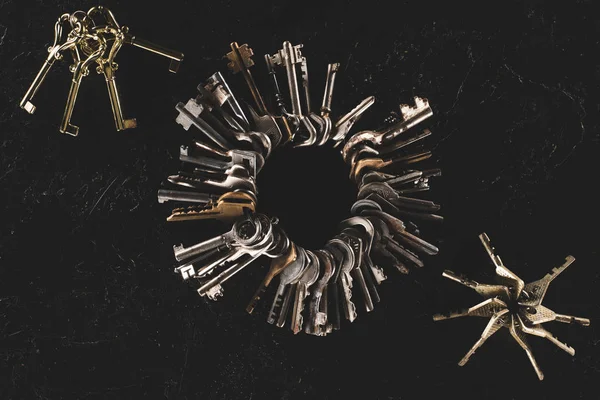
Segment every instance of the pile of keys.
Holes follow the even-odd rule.
[[[441,207],[430,201],[408,196],[429,189],[429,177],[440,175],[440,169],[416,170],[411,165],[431,157],[431,152],[403,153],[404,148],[430,135],[427,129],[413,135],[404,133],[433,114],[426,99],[415,97],[413,106],[400,105],[401,118],[387,121],[389,126],[381,130],[368,130],[349,135],[351,128],[376,99],[371,95],[334,123],[331,114],[334,80],[340,64],[329,63],[322,104],[318,113],[311,109],[306,58],[301,53],[302,46],[285,41],[280,51],[263,56],[272,87],[272,107],[268,108],[249,70],[254,65],[252,48],[233,42],[227,56],[229,71],[242,74],[254,103],[239,102],[221,72],[216,72],[197,87],[198,96],[176,105],[177,121],[186,131],[195,126],[193,140],[180,148],[181,171],[169,177],[157,194],[159,202],[174,202],[176,206],[167,221],[216,219],[233,224],[230,231],[189,247],[173,246],[178,263],[174,271],[186,281],[196,283],[198,294],[214,301],[223,296],[223,283],[262,256],[272,259],[268,271],[246,309],[251,314],[275,277],[280,278],[266,321],[282,328],[289,319],[292,331],[321,336],[341,328],[341,320],[355,321],[359,307],[368,312],[381,300],[376,287],[388,278],[381,267],[390,267],[407,274],[410,266],[423,267],[423,257],[438,254],[438,248],[420,237],[420,232],[414,221],[440,222],[444,219],[436,213]],[[339,223],[339,233],[319,250],[304,249],[291,241],[276,220],[257,212],[257,176],[274,149],[288,144],[295,147],[331,144],[340,147],[342,159],[350,165],[350,178],[359,186],[358,197],[351,209],[351,217]],[[282,69],[286,73],[291,112],[278,84],[278,75]],[[392,165],[396,167],[393,173],[388,171]]]
[[[525,336],[530,335],[545,338],[572,356],[576,353],[573,348],[560,341],[551,333],[540,325],[552,321],[556,321],[569,324],[576,323],[583,326],[590,326],[590,319],[567,315],[559,314],[541,304],[551,282],[570,265],[576,260],[573,256],[567,256],[564,263],[560,266],[553,269],[541,279],[527,284],[504,265],[500,257],[496,255],[487,235],[483,232],[479,237],[494,265],[498,284],[484,284],[474,281],[448,270],[444,271],[443,276],[457,282],[474,290],[487,299],[482,302],[470,308],[444,314],[438,314],[434,316],[434,321],[466,316],[476,316],[490,319],[480,338],[459,362],[459,366],[464,366],[475,352],[489,338],[503,327],[507,328],[514,339],[525,351],[539,379],[543,380],[544,376],[535,359]]]
[[[138,38],[130,33],[126,26],[120,26],[110,10],[101,6],[91,7],[87,13],[83,11],[77,11],[71,14],[66,13],[60,16],[55,24],[53,45],[48,48],[49,55],[20,103],[20,107],[32,115],[37,108],[32,104],[32,100],[55,61],[63,59],[63,52],[68,51],[72,54],[73,63],[70,67],[73,76],[65,110],[59,131],[76,137],[80,127],[70,124],[77,96],[82,79],[89,74],[89,69],[95,62],[97,74],[104,74],[106,82],[117,131],[133,128],[137,126],[136,119],[124,119],[119,96],[115,80],[115,72],[119,66],[114,60],[123,44],[130,44],[171,59],[169,71],[176,73],[184,55]],[[63,31],[67,23],[71,30],[63,40]]]

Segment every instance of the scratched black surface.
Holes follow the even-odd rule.
[[[77,139],[57,132],[70,79],[66,63],[57,63],[34,100],[39,110],[31,117],[17,105],[44,60],[58,14],[91,7],[87,1],[0,1],[0,191],[0,399],[302,399],[417,399],[445,397],[471,399],[597,399],[600,387],[598,233],[599,110],[599,10],[590,2],[482,2],[485,6],[396,1],[391,9],[372,2],[205,2],[173,0],[153,7],[142,1],[102,1],[138,36],[185,52],[186,58],[178,75],[168,73],[166,60],[134,48],[123,48],[119,55],[118,83],[126,116],[138,117],[138,130],[115,132],[103,79],[94,74],[84,80],[73,121],[82,128]],[[428,142],[444,175],[434,181],[431,197],[443,205],[444,226],[428,228],[443,251],[423,269],[404,277],[389,270],[376,310],[324,339],[294,334],[266,324],[264,307],[251,317],[243,310],[265,266],[254,265],[226,284],[223,300],[208,303],[172,273],[172,244],[190,244],[227,228],[214,223],[166,226],[167,207],[156,202],[156,191],[164,177],[178,168],[177,151],[186,136],[175,120],[174,104],[194,96],[195,86],[216,70],[226,71],[223,55],[233,40],[252,45],[258,61],[254,76],[265,86],[261,55],[278,49],[284,40],[304,43],[317,103],[328,62],[342,62],[333,103],[338,116],[367,95],[376,94],[377,102],[356,128],[376,127],[387,114],[416,95],[428,98],[436,114],[429,124],[434,134]],[[589,328],[550,323],[546,327],[578,351],[573,358],[539,337],[529,340],[546,379],[539,383],[524,353],[505,330],[495,336],[462,368],[455,364],[480,335],[486,321],[474,318],[433,323],[431,314],[477,303],[476,293],[440,277],[445,267],[483,281],[492,279],[493,269],[476,235],[487,231],[506,265],[527,281],[538,279],[572,253],[578,260],[550,287],[545,304],[557,311],[592,318]],[[313,249],[334,234],[336,223],[347,215],[355,190],[346,180],[347,170],[335,150],[323,149],[283,149],[274,155],[259,179],[260,209],[278,218],[295,241]],[[235,76],[229,82],[246,99],[245,86]]]

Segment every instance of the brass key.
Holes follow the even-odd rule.
[[[298,252],[296,246],[291,242],[286,253],[278,258],[274,258],[271,263],[267,273],[251,300],[246,309],[247,312],[251,314],[256,306],[261,297],[273,279],[277,276],[286,268],[294,262],[295,262],[298,256]]]
[[[361,172],[366,169],[373,169],[378,170],[395,163],[399,163],[410,164],[422,161],[431,157],[432,153],[429,150],[425,152],[398,157],[384,158],[367,158],[358,160],[351,166],[350,178],[358,182],[362,175]]]
[[[167,219],[167,221],[183,221],[205,219],[216,219],[226,221],[236,219],[244,215],[246,211],[254,212],[256,204],[253,199],[249,194],[242,192],[227,192],[220,197],[216,202],[210,202],[204,207],[193,206],[186,208],[180,208],[174,209],[172,213]]]

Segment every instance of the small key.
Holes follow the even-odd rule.
[[[351,275],[356,263],[355,258],[355,254],[351,246],[345,241],[338,238],[333,238],[326,244],[332,248],[337,248],[343,256],[339,263],[340,271],[340,277],[339,284],[342,295],[343,303],[343,308],[346,319],[353,323],[357,316],[356,308],[352,300],[352,284],[353,280]]]
[[[292,318],[292,330],[295,335],[302,330],[303,322],[303,317],[302,312],[304,308],[304,302],[306,297],[309,293],[308,290],[316,281],[319,275],[320,269],[319,260],[315,254],[307,250],[308,255],[310,262],[309,266],[307,268],[296,285],[296,289],[294,303]]]
[[[261,225],[253,218],[246,218],[238,220],[234,223],[230,231],[187,248],[182,245],[173,246],[174,255],[177,261],[183,261],[189,258],[197,256],[207,251],[220,247],[232,248],[241,245],[250,245],[254,243],[261,234]]]
[[[375,101],[375,96],[370,96],[366,98],[347,114],[343,116],[337,121],[333,130],[331,140],[335,142],[334,148],[343,142],[346,137],[351,129],[364,113]]]
[[[296,249],[297,257],[295,261],[293,262],[279,274],[279,283],[269,314],[267,321],[268,323],[273,324],[277,322],[277,327],[282,327],[284,323],[288,308],[289,308],[290,300],[294,294],[293,285],[298,282],[300,278],[308,266],[308,255],[305,250],[292,243],[292,244]]]
[[[468,316],[483,317],[490,318],[503,309],[508,307],[506,303],[497,298],[490,298],[470,308],[442,314],[435,314],[432,320],[437,321],[461,317]]]
[[[206,219],[217,219],[223,221],[230,221],[238,218],[249,212],[254,212],[256,205],[252,196],[242,192],[229,192],[224,194],[214,203],[210,203],[203,207],[192,206],[185,208],[174,209],[166,221],[184,221]]]
[[[483,343],[504,326],[508,326],[510,323],[510,316],[508,308],[505,308],[492,316],[489,321],[480,338],[467,353],[458,363],[459,366],[464,366],[475,352]]]
[[[197,103],[194,99],[189,99],[186,104],[179,102],[175,108],[180,114],[176,117],[176,122],[181,125],[185,130],[189,130],[190,126],[194,125],[197,128],[222,149],[229,150],[233,147],[229,142],[212,127],[201,118],[200,119],[200,114],[204,112],[205,108],[202,104]]]
[[[526,295],[519,299],[519,305],[533,307],[540,306],[551,282],[561,273],[575,261],[574,257],[569,255],[565,258],[565,262],[561,266],[554,268],[542,278],[536,281],[529,283],[523,287],[524,295]]]
[[[539,379],[539,380],[543,380],[544,376],[536,361],[530,346],[527,341],[526,337],[519,319],[518,315],[510,314],[510,322],[508,322],[508,327],[511,334],[515,340],[523,349],[526,353]]]
[[[329,254],[318,249],[314,254],[318,258],[320,267],[320,273],[318,278],[310,289],[311,298],[309,304],[309,315],[308,322],[305,326],[305,333],[316,335],[320,335],[325,329],[327,322],[327,313],[321,311],[321,304],[323,293],[333,273],[333,268],[332,261]]]
[[[508,287],[504,285],[499,285],[483,284],[467,278],[467,277],[457,274],[449,270],[445,270],[442,275],[444,277],[452,280],[474,290],[482,296],[485,297],[498,297],[501,299],[507,300],[510,299],[510,291]]]
[[[214,256],[219,255],[219,261],[225,251],[223,247],[219,248],[216,248],[201,254],[197,257],[188,260],[174,269],[174,272],[180,274],[185,281],[193,277],[196,277],[197,273],[195,269],[194,264],[199,264],[201,263],[205,265],[206,261],[213,259],[214,262]]]
[[[495,271],[498,279],[504,283],[511,289],[511,298],[518,301],[525,286],[524,281],[506,267],[503,263],[500,257],[495,254],[489,238],[486,233],[481,233],[479,238],[487,252],[495,267]]]
[[[411,107],[407,105],[400,105],[402,117],[401,121],[381,131],[362,131],[352,136],[345,144],[342,150],[343,160],[348,161],[352,148],[361,143],[365,142],[369,142],[375,146],[388,145],[399,135],[433,115],[433,113],[426,99],[414,97],[415,106]]]
[[[261,170],[265,162],[264,158],[261,153],[234,149],[226,151],[222,151],[204,143],[199,141],[194,141],[193,143],[196,149],[204,150],[212,153],[214,159],[214,155],[227,159],[228,161],[219,160],[218,163],[220,163],[219,168],[230,168],[230,161],[232,165],[245,165],[249,171],[256,170],[256,175]],[[251,154],[255,156],[255,169],[253,166],[253,162]],[[225,165],[222,163],[224,162],[228,163]]]
[[[389,166],[393,164],[400,164],[407,165],[416,163],[430,158],[433,154],[429,151],[418,153],[408,155],[404,155],[386,158],[369,158],[361,159],[351,166],[350,178],[357,182],[361,179],[363,173],[368,169],[373,169],[378,170]]]
[[[322,249],[328,253],[332,261],[333,273],[329,281],[326,289],[327,299],[323,297],[322,302],[324,302],[327,315],[328,323],[332,330],[339,330],[341,327],[341,317],[340,308],[341,302],[339,290],[340,286],[340,277],[342,274],[342,264],[344,261],[344,256],[341,250],[329,243]]]
[[[286,252],[282,256],[273,259],[268,271],[256,292],[252,298],[246,309],[247,312],[251,314],[265,291],[273,279],[275,277],[284,271],[289,266],[296,261],[298,255],[296,245],[290,244]]]

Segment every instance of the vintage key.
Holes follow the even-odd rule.
[[[335,77],[339,69],[340,65],[339,63],[329,63],[328,68],[327,75],[322,104],[320,111],[324,124],[323,130],[321,133],[321,138],[317,145],[322,146],[328,141],[333,130],[333,123],[330,116]]]
[[[203,105],[196,102],[195,99],[189,99],[186,104],[179,102],[175,107],[179,114],[176,119],[176,122],[182,126],[187,131],[193,125],[197,128],[216,144],[224,150],[230,150],[233,146],[212,127],[201,118],[200,115],[205,109]]]
[[[251,314],[265,291],[273,279],[281,273],[289,266],[296,261],[298,255],[296,246],[290,243],[286,252],[282,256],[273,259],[268,271],[256,292],[252,298],[246,309],[247,312]]]
[[[214,256],[219,256],[218,260],[219,263],[222,262],[222,258],[223,253],[229,251],[225,249],[227,248],[219,247],[201,254],[198,256],[183,263],[174,269],[175,273],[181,274],[183,280],[187,280],[193,277],[196,277],[197,273],[195,269],[194,264],[201,264],[206,265],[206,261],[210,260],[212,259],[214,263]]]
[[[213,203],[209,203],[203,207],[192,206],[185,208],[178,208],[173,210],[171,215],[167,219],[167,221],[184,221],[206,219],[217,219],[223,221],[228,221],[239,218],[249,212],[254,212],[256,205],[253,197],[243,192],[228,192],[219,197],[217,201]]]
[[[277,327],[283,327],[286,315],[289,308],[290,300],[294,294],[294,284],[298,282],[300,278],[308,266],[308,255],[304,249],[292,243],[291,246],[295,247],[297,256],[294,262],[293,262],[279,274],[279,283],[268,317],[267,322],[271,324],[277,323]]]
[[[433,154],[429,151],[407,155],[403,155],[385,158],[366,158],[358,160],[355,164],[352,164],[350,175],[350,178],[357,182],[360,181],[363,172],[368,169],[373,169],[378,170],[394,164],[402,164],[407,165],[416,163],[430,158]]]
[[[431,212],[439,211],[441,206],[431,201],[408,197],[400,196],[394,189],[384,182],[372,182],[361,187],[357,195],[357,199],[363,199],[372,193],[376,193],[390,202],[399,208],[403,208],[414,211]]]
[[[426,128],[422,133],[404,140],[394,140],[391,144],[384,146],[380,146],[376,148],[369,146],[368,142],[363,143],[356,145],[349,157],[349,163],[352,165],[362,158],[368,158],[370,154],[380,156],[401,150],[405,147],[431,135],[431,132]],[[368,156],[362,157],[365,153]]]
[[[215,159],[214,155],[219,156],[217,157],[228,159],[226,167],[221,162],[220,169],[230,167],[229,162],[233,165],[243,165],[247,167],[248,171],[256,171],[256,176],[264,165],[265,160],[261,153],[258,152],[234,149],[226,151],[222,151],[204,143],[199,141],[194,141],[193,144],[195,148],[207,151],[212,153],[211,158]],[[209,166],[207,161],[204,165]],[[206,159],[202,159],[202,161],[206,161]],[[188,149],[188,155],[189,153],[189,147]]]
[[[245,189],[257,194],[255,180],[249,176],[249,172],[240,166],[236,166],[230,174],[210,174],[204,173],[202,174],[198,172],[194,173],[180,172],[175,175],[168,176],[168,181],[177,185],[198,189],[204,189],[211,186],[218,188],[228,189],[228,191],[233,191],[236,189]]]
[[[280,121],[282,126],[286,127],[287,131],[285,135],[290,136],[289,127],[285,118],[272,116],[268,111],[261,95],[255,83],[249,68],[255,64],[252,59],[253,53],[252,49],[247,44],[239,45],[235,41],[230,44],[231,50],[225,57],[229,60],[228,67],[234,74],[240,72],[242,73],[256,105],[257,111],[249,107],[256,130],[264,133],[270,137],[275,147],[279,144],[283,136],[284,136],[276,120]]]
[[[174,255],[177,261],[183,261],[189,258],[194,257],[218,247],[223,247],[232,248],[241,245],[250,245],[256,242],[257,238],[261,235],[262,227],[254,218],[244,218],[236,221],[233,225],[230,231],[187,248],[180,245],[173,246]]]
[[[211,300],[215,300],[223,295],[223,291],[222,284],[228,280],[240,271],[245,268],[270,249],[273,244],[273,224],[269,218],[261,214],[257,214],[256,217],[262,226],[261,232],[259,241],[249,245],[242,245],[234,249],[234,253],[230,259],[236,260],[241,257],[246,256],[244,260],[235,262],[233,265],[227,267],[224,271],[202,283],[198,291],[199,295],[206,296]]]
[[[467,316],[483,317],[490,318],[503,309],[508,307],[506,303],[499,299],[494,297],[486,300],[474,306],[467,309],[463,309],[446,313],[438,313],[433,316],[433,321],[438,321]]]
[[[181,161],[222,171],[225,171],[235,165],[240,165],[247,169],[252,177],[255,179],[258,173],[262,168],[264,164],[264,159],[261,154],[253,151],[238,150],[234,149],[230,150],[230,160],[226,161],[217,159],[214,157],[201,156],[193,153],[189,146],[182,145],[180,148],[180,159]]]
[[[538,325],[546,322],[555,321],[569,324],[576,323],[582,326],[589,326],[591,322],[588,318],[585,318],[555,313],[554,311],[540,304],[540,305],[533,307],[525,307],[523,312],[520,313],[527,321],[533,325]]]
[[[355,258],[355,254],[351,246],[345,241],[338,238],[333,238],[326,244],[332,248],[337,248],[343,256],[343,257],[339,264],[340,270],[340,275],[339,284],[342,295],[343,303],[343,308],[346,319],[352,322],[356,319],[357,315],[356,307],[352,300],[352,284],[353,280],[351,275],[356,263]]]
[[[506,308],[499,311],[492,316],[489,321],[480,338],[467,353],[458,363],[459,366],[464,366],[475,352],[478,348],[482,346],[484,342],[504,326],[508,326],[510,323],[510,316],[508,308]]]
[[[302,57],[300,65],[302,84],[304,90],[305,98],[306,112],[302,114],[306,115],[313,126],[316,132],[317,138],[314,144],[317,144],[317,141],[320,141],[323,136],[325,129],[326,123],[324,119],[321,115],[317,114],[312,111],[310,95],[307,62],[306,57]]]
[[[484,284],[477,282],[466,277],[455,273],[449,270],[445,270],[442,274],[442,276],[461,284],[474,290],[479,294],[484,297],[498,297],[501,299],[509,301],[510,297],[510,292],[508,287],[504,285],[500,285]]]
[[[518,320],[518,315],[512,314],[510,316],[510,322],[508,322],[508,327],[511,334],[515,340],[523,349],[526,353],[540,381],[544,379],[544,375],[539,367],[531,349],[527,341],[526,337],[519,319]]]
[[[369,96],[362,101],[353,109],[348,113],[340,118],[335,125],[332,133],[331,140],[335,142],[334,147],[336,147],[342,143],[348,134],[351,129],[364,113],[375,101],[375,96]]]
[[[341,250],[330,243],[327,243],[324,249],[329,255],[332,261],[333,273],[327,285],[326,292],[327,298],[323,297],[322,300],[322,304],[324,301],[327,315],[329,330],[339,330],[341,327],[341,315],[340,310],[341,302],[339,290],[340,286],[340,277],[342,274],[342,265],[344,261],[344,256]]]
[[[443,221],[443,217],[439,215],[435,214],[428,213],[407,211],[403,209],[397,207],[386,199],[376,193],[370,193],[366,198],[366,199],[375,201],[381,206],[382,210],[389,214],[396,217],[402,216],[407,217],[411,219],[423,220],[436,221],[440,222]]]
[[[113,116],[117,131],[135,128],[137,127],[137,122],[135,118],[127,119],[124,118],[120,101],[120,97],[116,83],[115,76],[116,64],[112,62],[109,61],[101,63],[98,70],[104,75],[109,95]]]
[[[68,35],[64,43],[58,44],[62,37],[63,29],[63,25],[70,21],[71,15],[66,13],[59,17],[54,27],[54,44],[48,48],[48,56],[42,66],[20,103],[20,107],[30,114],[34,113],[36,108],[32,103],[33,98],[43,82],[56,60],[62,59],[62,52],[74,48],[81,39],[83,35],[84,28],[81,21],[74,21],[74,26],[72,30]]]
[[[204,88],[212,93],[219,101],[220,105],[227,104],[236,120],[240,123],[243,130],[249,130],[250,124],[238,101],[231,90],[225,79],[220,72],[217,71],[209,77]],[[232,128],[235,129],[235,124],[232,124]],[[226,115],[230,115],[227,112]]]
[[[342,229],[360,226],[366,235],[363,236],[364,254],[363,261],[372,272],[378,284],[387,279],[383,271],[372,263],[370,256],[370,252],[374,235],[374,227],[368,219],[359,216],[355,216],[342,221],[339,225]],[[377,303],[379,297],[375,289],[373,297]]]
[[[269,54],[265,54],[264,57],[269,76],[270,76],[275,100],[280,119],[279,119],[284,125],[282,132],[285,136],[279,144],[280,145],[284,144],[290,141],[298,127],[295,123],[298,122],[293,119],[288,120],[289,113],[286,108],[284,98],[279,85],[274,65]]]
[[[484,232],[478,236],[495,267],[495,271],[497,276],[497,279],[506,284],[511,289],[511,299],[516,300],[520,298],[525,285],[523,280],[505,266],[499,256],[495,254],[489,238]]]
[[[385,145],[389,144],[399,135],[433,115],[433,113],[426,99],[414,97],[415,106],[411,107],[407,105],[401,105],[400,108],[402,116],[402,120],[381,131],[363,131],[353,135],[345,144],[342,150],[342,155],[345,161],[348,161],[352,148],[363,142],[369,142],[375,146]]]
[[[362,294],[366,311],[369,312],[374,309],[373,299],[371,296],[370,287],[374,287],[374,284],[370,278],[368,284],[365,275],[365,265],[363,261],[363,245],[362,240],[360,237],[352,235],[351,233],[344,230],[336,237],[346,242],[352,250],[354,254],[354,264],[351,273],[352,278],[357,281]]]
[[[169,201],[185,202],[206,204],[219,199],[219,195],[203,193],[187,191],[166,189],[159,189],[158,194],[158,202],[163,203]]]
[[[383,265],[389,265],[395,267],[400,272],[404,274],[410,273],[405,264],[398,259],[397,255],[392,253],[389,249],[389,242],[393,239],[385,222],[376,217],[370,216],[365,217],[372,223],[375,229],[372,247],[372,257],[375,262],[382,262]]]
[[[292,330],[295,335],[301,331],[303,324],[303,317],[302,313],[304,308],[304,302],[306,297],[309,293],[308,290],[317,280],[320,270],[319,260],[315,254],[307,250],[308,257],[310,261],[309,265],[297,283],[296,288],[292,318]]]
[[[316,250],[314,254],[318,258],[320,267],[320,273],[318,278],[310,289],[311,298],[309,304],[309,315],[308,322],[305,326],[305,333],[321,336],[325,330],[325,327],[327,323],[327,313],[321,311],[321,304],[323,293],[328,283],[334,272],[331,257],[328,253],[321,250]]]
[[[130,44],[136,47],[143,49],[170,59],[169,72],[177,73],[180,65],[184,58],[184,54],[180,52],[169,49],[164,47],[139,38],[129,33],[128,27],[122,27],[125,35],[125,43]]]

